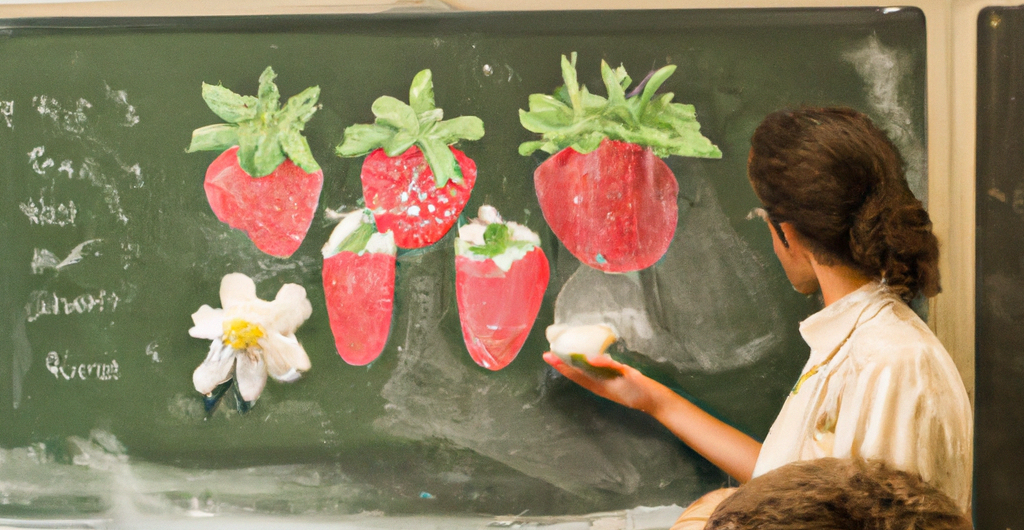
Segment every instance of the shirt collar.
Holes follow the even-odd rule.
[[[887,290],[885,286],[878,282],[870,282],[860,288],[814,314],[800,323],[799,330],[805,341],[811,347],[812,357],[818,352],[830,353],[848,337],[868,310],[882,300]],[[877,311],[871,311],[867,316],[871,316]]]

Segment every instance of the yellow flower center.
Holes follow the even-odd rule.
[[[265,332],[263,328],[257,324],[241,319],[234,319],[223,322],[223,342],[227,345],[237,350],[244,350],[257,345],[257,340],[265,336]]]

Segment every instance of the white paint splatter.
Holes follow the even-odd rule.
[[[880,127],[885,130],[899,149],[907,165],[906,174],[911,191],[925,203],[927,198],[926,173],[926,152],[922,141],[914,132],[911,112],[907,106],[906,97],[901,95],[900,89],[909,79],[914,65],[913,58],[906,53],[883,45],[876,35],[872,35],[859,47],[843,54],[843,59],[852,64],[860,76],[864,77],[868,103]]]
[[[126,127],[132,127],[139,123],[139,118],[136,112],[136,108],[127,102],[127,92],[124,90],[114,90],[104,82],[107,97],[125,110],[125,120],[122,125]]]
[[[61,260],[52,252],[46,249],[35,248],[34,255],[31,265],[33,274],[40,274],[47,269],[60,270],[66,267],[80,262],[83,258],[83,250],[91,244],[100,242],[100,239],[93,239],[82,242],[73,249],[65,259]],[[99,256],[99,251],[94,254]]]
[[[88,293],[69,299],[47,291],[35,291],[30,294],[30,302],[26,304],[27,322],[33,322],[42,316],[50,315],[52,316],[114,311],[121,299],[116,293],[102,290],[95,294]]]
[[[37,204],[34,198],[19,204],[20,209],[28,218],[32,224],[43,225],[51,225],[62,226],[74,225],[77,214],[77,208],[72,200],[66,203],[46,204],[46,199],[41,196]]]

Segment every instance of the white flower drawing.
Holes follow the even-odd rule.
[[[223,276],[220,289],[222,309],[216,309],[204,304],[191,316],[195,325],[188,331],[192,337],[211,340],[212,344],[206,358],[193,373],[193,382],[197,391],[208,396],[220,385],[234,378],[239,395],[247,402],[255,401],[264,389],[268,374],[278,381],[289,382],[296,380],[312,366],[305,351],[293,333],[313,312],[303,286],[288,283],[281,287],[273,301],[257,299],[254,281],[241,272]]]

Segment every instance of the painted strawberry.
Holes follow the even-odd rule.
[[[451,229],[468,200],[476,178],[476,164],[452,145],[462,139],[477,140],[484,135],[483,123],[478,117],[464,116],[442,121],[443,111],[435,106],[431,71],[423,69],[412,81],[408,105],[390,96],[382,96],[373,103],[372,111],[376,118],[374,123],[352,125],[345,130],[343,143],[337,147],[337,155],[344,157],[357,157],[369,154],[362,165],[361,178],[366,205],[373,213],[378,228],[382,231],[393,231],[396,243],[401,248],[420,248],[435,243]]]
[[[206,126],[194,131],[188,152],[208,150],[224,151],[207,169],[204,186],[209,203],[217,218],[232,227],[244,231],[260,250],[276,257],[288,257],[300,246],[307,232],[318,204],[323,182],[323,174],[302,134],[305,125],[318,108],[319,87],[310,87],[292,98],[282,107],[273,69],[269,67],[260,75],[258,97],[238,95],[222,86],[203,83],[202,97],[212,111],[228,123]]]
[[[338,353],[347,363],[360,366],[370,363],[380,355],[388,339],[392,317],[397,249],[391,232],[378,233],[369,211],[364,209],[348,213],[334,230],[322,250],[324,258],[323,283],[328,314]]]
[[[493,207],[483,205],[478,212],[479,218],[461,227],[455,243],[456,253],[456,294],[464,341],[473,360],[481,366],[493,370],[504,368],[516,357],[530,333],[540,308],[549,278],[549,265],[538,236],[527,228],[514,222],[504,222]]]
[[[592,94],[577,81],[576,56],[573,52],[571,60],[562,55],[561,69],[565,85],[556,90],[554,96],[533,93],[529,98],[529,111],[520,110],[520,121],[526,129],[543,135],[542,140],[523,143],[518,150],[525,157],[538,149],[554,155],[540,165],[534,175],[534,183],[542,213],[554,233],[572,254],[587,265],[606,272],[629,272],[651,266],[664,254],[673,238],[677,222],[678,185],[674,175],[661,158],[671,155],[720,158],[721,151],[701,134],[693,106],[672,102],[672,92],[655,96],[655,92],[675,70],[674,64],[655,71],[628,95],[625,91],[632,81],[622,66],[613,70],[602,60],[601,71],[608,98]]]

